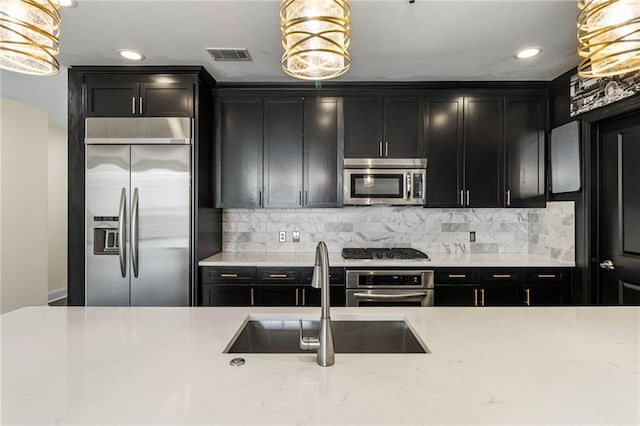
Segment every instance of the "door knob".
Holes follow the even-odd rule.
[[[612,260],[605,260],[604,262],[600,263],[600,267],[603,269],[608,270],[614,270],[615,268],[614,264],[613,264]]]

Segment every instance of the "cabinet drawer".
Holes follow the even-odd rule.
[[[454,283],[460,283],[469,284],[474,282],[475,278],[475,274],[473,270],[464,268],[466,269],[450,269],[436,270],[435,275],[435,283],[447,283],[445,284]]]
[[[525,273],[524,284],[531,283],[556,283],[563,282],[567,281],[569,277],[571,272],[569,269],[565,270],[561,269],[538,269],[532,270],[528,269]]]
[[[299,268],[275,267],[259,267],[257,270],[257,283],[274,284],[298,284],[300,277],[300,272]]]
[[[512,283],[517,284],[521,282],[521,271],[514,269],[488,269],[479,271],[478,276],[478,281],[483,284],[506,283]]]
[[[339,267],[330,267],[329,272],[329,277],[330,285],[344,285],[345,281],[345,268]],[[312,278],[313,272],[313,268],[306,267],[301,269],[301,283],[305,285],[310,285]]]
[[[256,276],[256,268],[252,267],[202,267],[202,276],[203,284],[250,284],[255,282]]]

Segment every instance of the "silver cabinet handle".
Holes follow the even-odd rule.
[[[132,115],[135,115],[136,113],[136,102],[135,97],[132,97]]]
[[[138,188],[135,188],[134,191],[132,204],[131,231],[132,260],[132,262],[134,277],[138,277],[139,268],[138,261],[138,239],[139,235],[138,228],[138,207],[139,201],[138,192]]]
[[[119,210],[118,234],[119,260],[121,271],[121,276],[126,278],[126,233],[125,229],[126,215],[126,189],[123,187],[121,191]]]
[[[526,290],[525,288],[526,298],[525,302],[527,306],[530,306],[530,289],[527,288]]]
[[[605,260],[604,262],[600,263],[600,267],[603,269],[608,270],[614,270],[615,268],[614,264],[613,264],[612,260]]]
[[[507,198],[506,205],[509,206],[511,205],[511,195],[510,190],[507,190],[506,193]]]
[[[448,278],[465,278],[467,277],[466,274],[448,274]]]
[[[383,145],[381,141],[379,143],[379,157],[382,158],[383,156],[383,147],[382,147]]]
[[[416,292],[414,293],[409,292],[405,293],[390,294],[378,293],[354,293],[353,296],[359,299],[380,300],[399,300],[420,298],[424,298],[427,294],[424,292]]]
[[[507,279],[512,278],[512,275],[510,274],[492,274],[493,279],[494,278]]]
[[[304,199],[304,205],[307,206],[308,204],[308,190],[305,190]]]
[[[222,273],[221,272],[220,277],[225,278],[237,278],[238,276],[238,274],[234,273]]]
[[[251,288],[250,291],[250,304],[251,306],[255,306],[254,288]]]
[[[460,205],[463,206],[464,206],[464,192],[462,189],[460,192]]]
[[[139,114],[142,115],[143,113],[143,99],[141,96],[139,99]]]
[[[272,278],[286,278],[289,276],[286,274],[270,274],[269,277]]]
[[[295,290],[295,306],[300,306],[299,301],[299,290],[297,287]]]
[[[301,189],[299,192],[299,202],[302,207],[304,201],[303,198],[303,192]]]
[[[387,142],[385,142],[385,158],[388,157],[389,147],[389,143]]]
[[[537,277],[540,278],[557,278],[556,274],[537,274]]]
[[[478,306],[478,290],[476,289],[474,289],[474,306]]]
[[[306,306],[306,290],[304,287],[302,290],[302,306]]]
[[[468,189],[466,192],[466,201],[468,207],[470,204],[470,192]]]
[[[485,289],[481,289],[481,306],[485,306]]]

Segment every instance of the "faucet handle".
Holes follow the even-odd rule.
[[[303,337],[303,322],[301,318],[299,321],[300,326],[299,329],[299,345],[300,349],[308,351],[317,350],[320,346],[320,339],[317,337]]]

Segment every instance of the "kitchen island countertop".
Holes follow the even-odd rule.
[[[378,260],[374,259],[368,260],[345,260],[339,252],[330,252],[330,265],[338,267],[418,267],[422,268],[445,267],[574,267],[575,263],[560,260],[540,255],[524,254],[454,254],[436,253],[430,254],[430,260]],[[291,267],[300,266],[313,266],[315,252],[276,252],[221,252],[199,261],[199,266],[287,266]]]
[[[129,308],[28,307],[2,315],[2,424],[391,424],[640,424],[640,307],[494,308],[333,308],[333,319],[407,319],[432,354],[337,354],[335,366],[326,369],[315,365],[315,354],[243,355],[247,363],[239,368],[228,365],[233,356],[222,352],[248,315],[318,319],[320,308]]]

